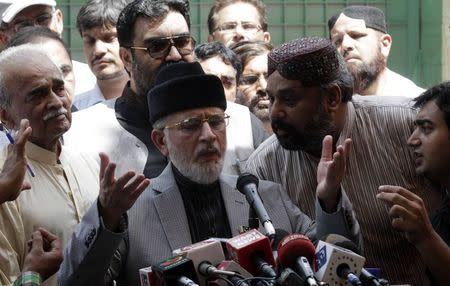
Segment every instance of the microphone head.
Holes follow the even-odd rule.
[[[314,246],[312,242],[306,236],[299,234],[291,234],[282,239],[278,247],[278,258],[280,263],[282,267],[287,268],[285,267],[294,268],[297,257],[303,256],[307,258],[310,265],[314,267],[315,263],[316,251]]]
[[[328,234],[322,239],[321,240],[336,246],[344,248],[353,252],[359,255],[361,255],[360,251],[355,243],[349,239],[344,236],[336,234]]]
[[[237,236],[230,238],[227,243],[227,248],[231,258],[239,264],[250,273],[257,276],[260,272],[254,262],[255,257],[259,257],[266,261],[271,266],[275,267],[275,261],[272,252],[269,239],[265,236],[253,228],[252,230],[246,232]]]
[[[198,281],[194,265],[191,259],[187,258],[183,255],[179,255],[164,260],[158,263],[152,265],[152,269],[157,285],[165,286],[172,285],[177,285],[177,282],[180,277],[186,277],[198,284]]]
[[[248,173],[243,173],[238,177],[236,185],[236,188],[242,193],[245,186],[249,184],[255,184],[257,188],[258,186],[259,180],[255,175]]]

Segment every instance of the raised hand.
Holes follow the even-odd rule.
[[[61,244],[61,242],[57,236],[42,228],[37,228],[39,229],[32,233],[32,240],[29,241],[30,249],[24,261],[23,271],[33,271],[39,273],[43,281],[45,280],[57,272],[63,259]]]
[[[25,152],[25,145],[32,132],[32,130],[27,119],[22,119],[20,123],[20,129],[19,129],[15,139],[15,144],[8,145],[8,154],[0,174],[0,203],[4,203],[6,201],[11,201],[17,198],[22,190],[30,189],[30,184],[24,181],[27,162]]]
[[[339,145],[333,154],[333,140],[332,136],[328,135],[323,139],[322,153],[317,172],[317,186],[316,193],[320,201],[322,206],[326,211],[331,212],[335,210],[339,201],[341,188],[340,187],[342,181],[345,174],[346,164],[348,155],[350,152],[352,141],[348,138],[345,140],[343,145]]]
[[[111,162],[105,153],[100,153],[99,155],[101,160],[100,171],[100,187],[99,200],[101,208],[100,209],[100,213],[103,219],[105,226],[112,231],[116,230],[120,222],[120,219],[125,212],[130,209],[140,195],[150,184],[150,180],[146,179],[143,175],[138,175],[132,180],[135,175],[135,172],[129,172],[118,178],[115,177],[116,164]]]
[[[380,192],[376,197],[380,200],[384,202],[390,207],[389,214],[393,228],[404,233],[409,241],[414,244],[419,244],[429,237],[433,230],[432,226],[429,219],[428,214],[423,201],[419,196],[399,186],[394,186],[386,185],[378,187]]]

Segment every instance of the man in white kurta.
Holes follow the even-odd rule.
[[[0,246],[0,276],[3,284],[10,284],[21,272],[25,256],[28,252],[27,241],[38,227],[43,227],[55,234],[61,239],[63,247],[73,231],[74,226],[80,222],[82,217],[97,196],[99,188],[98,177],[99,166],[94,160],[72,151],[61,144],[60,140],[71,124],[70,102],[60,70],[39,47],[31,45],[24,45],[4,50],[0,57],[0,74],[4,75],[1,84],[4,88],[0,96],[0,113],[2,122],[11,129],[17,129],[21,119],[27,118],[33,131],[26,145],[26,152],[28,164],[32,170],[27,173],[25,180],[30,183],[31,189],[21,193],[16,200],[0,205]],[[50,277],[42,285],[56,285],[56,276]],[[3,166],[7,151],[5,147],[0,153],[0,165]]]

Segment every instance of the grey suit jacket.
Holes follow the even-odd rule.
[[[119,267],[119,273],[108,273],[109,275],[118,276],[117,285],[139,285],[139,269],[160,261],[165,258],[172,256],[172,251],[181,247],[192,244],[190,232],[182,198],[174,179],[170,163],[160,176],[152,180],[148,189],[142,194],[134,205],[128,212],[128,230],[121,233],[112,233],[104,227],[98,212],[97,204],[94,204],[75,230],[72,238],[64,252],[64,259],[59,272],[59,285],[104,285],[103,279],[108,270],[112,257],[124,238],[126,238],[126,257],[119,257],[122,261]],[[313,240],[329,233],[337,233],[351,238],[359,243],[360,239],[359,226],[354,216],[351,205],[344,193],[337,212],[333,214],[325,214],[316,202],[316,218],[317,224],[304,214],[290,201],[281,185],[266,181],[259,181],[259,191],[269,215],[275,227],[286,231],[305,234]],[[238,227],[247,225],[249,206],[244,196],[235,189],[237,176],[221,175],[220,180],[221,190],[233,237],[238,234]]]

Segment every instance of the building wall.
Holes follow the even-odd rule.
[[[442,44],[442,51],[443,51],[442,55],[442,60],[443,64],[442,69],[442,80],[450,80],[450,1],[448,0],[444,0],[443,3],[442,11],[443,15],[442,28],[443,39]]]

